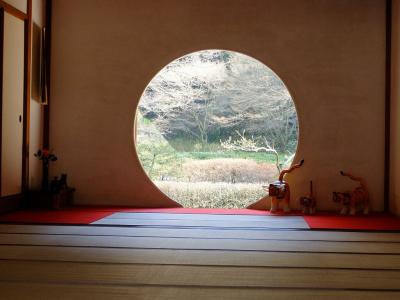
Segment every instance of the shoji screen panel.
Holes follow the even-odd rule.
[[[1,192],[0,196],[8,196],[21,193],[22,185],[22,158],[23,136],[23,122],[24,84],[24,21],[13,16],[3,11],[3,46],[2,55],[3,61],[1,106],[2,104],[1,123]]]

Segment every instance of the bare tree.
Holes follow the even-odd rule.
[[[292,161],[294,155],[290,154],[285,162],[286,163],[281,163],[278,151],[272,146],[270,144],[267,139],[264,139],[264,146],[260,145],[260,142],[255,140],[253,136],[249,138],[245,137],[245,131],[242,132],[236,131],[238,138],[234,140],[230,135],[226,141],[220,141],[222,148],[229,150],[237,151],[254,152],[264,152],[269,153],[273,155],[275,160],[275,165],[277,169],[277,173],[281,173],[283,166],[284,166]]]
[[[294,152],[297,139],[297,117],[291,96],[281,80],[269,68],[257,61],[241,54],[217,50],[213,51],[203,51],[182,57],[167,66],[152,80],[145,92],[140,103],[140,109],[144,115],[154,120],[158,128],[167,139],[183,135],[191,138],[201,144],[202,150],[206,148],[211,135],[217,143],[221,136],[226,137],[236,130],[246,129],[249,134],[256,136],[264,136],[270,143],[273,148],[280,152],[287,150]]]

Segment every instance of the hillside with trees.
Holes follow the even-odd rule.
[[[196,52],[173,61],[158,73],[149,84],[143,94],[138,107],[136,141],[138,154],[144,169],[157,186],[173,199],[187,206],[216,207],[241,207],[265,195],[261,185],[273,180],[281,167],[286,164],[290,164],[297,146],[298,130],[297,116],[293,101],[285,85],[273,71],[258,61],[240,53],[220,50],[208,50]],[[210,191],[218,185],[216,194],[223,195],[222,190],[230,190],[223,203],[217,199],[209,199],[199,191],[183,194],[179,186],[184,186],[183,190],[190,190],[190,183],[200,182]],[[240,193],[238,183],[246,193]],[[203,199],[203,203],[196,203],[196,199]]]

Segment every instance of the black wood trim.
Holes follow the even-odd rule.
[[[25,194],[29,187],[29,150],[30,116],[30,109],[31,87],[31,61],[32,39],[32,0],[27,0],[27,6],[28,18],[24,22],[25,29],[24,34],[24,89],[23,118],[23,133],[22,166],[22,179],[21,177],[22,193]]]
[[[214,252],[219,251],[234,252],[261,253],[290,253],[329,254],[351,254],[358,255],[367,254],[373,256],[380,256],[384,255],[391,256],[400,256],[400,253],[396,252],[366,252],[344,251],[343,252],[337,251],[324,251],[302,250],[274,250],[252,249],[226,248],[192,248],[184,247],[180,248],[176,247],[167,247],[163,246],[157,247],[135,246],[115,245],[104,245],[100,246],[87,244],[79,245],[70,245],[61,243],[57,244],[47,243],[45,242],[38,244],[25,243],[21,242],[13,243],[1,242],[0,246],[18,246],[41,247],[68,248],[91,248],[116,249],[139,250],[170,250],[201,251]],[[10,224],[27,225],[30,223],[2,222],[0,224]],[[396,269],[386,269],[395,271],[397,273]],[[37,223],[41,225],[43,224]]]
[[[146,238],[163,239],[170,238],[174,239],[197,240],[228,240],[251,241],[276,241],[299,242],[315,242],[338,243],[354,243],[387,244],[400,244],[400,241],[394,241],[369,240],[339,240],[317,239],[311,239],[303,238],[305,239],[271,238],[253,238],[237,237],[239,238],[231,237],[204,237],[182,236],[173,236],[151,235],[139,235],[137,234],[127,235],[115,233],[109,234],[102,234],[80,233],[62,233],[54,232],[50,233],[40,232],[24,232],[26,231],[10,232],[0,230],[0,234],[5,235],[19,235],[21,234],[26,235],[49,236],[60,236],[85,237],[89,236],[98,237],[111,237],[134,238]],[[210,230],[210,236],[212,233]]]
[[[162,266],[183,267],[181,266],[190,267],[201,267],[232,268],[236,268],[240,269],[244,268],[261,269],[283,269],[288,270],[293,269],[302,270],[300,269],[315,270],[347,270],[378,271],[398,272],[400,269],[396,268],[375,268],[353,267],[345,267],[323,266],[320,267],[316,266],[289,266],[259,265],[220,264],[202,263],[195,263],[181,262],[173,263],[165,262],[167,263],[143,262],[133,262],[125,261],[120,264],[132,266]],[[56,263],[84,264],[99,265],[115,265],[115,262],[105,261],[96,261],[80,260],[45,258],[47,259],[23,258],[5,258],[1,261],[20,262],[33,262]],[[6,245],[5,247],[13,247],[13,245]],[[50,246],[44,246],[47,251]],[[24,246],[15,246],[18,247],[26,247]],[[25,246],[29,248],[33,246]],[[188,251],[187,249],[182,251]],[[355,253],[350,255],[356,255]]]
[[[46,68],[45,72],[47,75],[45,79],[47,88],[47,104],[44,108],[43,134],[43,148],[49,149],[50,145],[50,109],[51,101],[50,97],[51,85],[50,79],[51,63],[51,49],[52,15],[52,0],[47,0],[45,8],[45,16],[46,38],[46,42],[45,46],[46,50],[46,55],[45,59],[47,64],[45,64]]]
[[[387,212],[390,210],[390,170],[390,138],[391,132],[390,128],[391,118],[390,114],[391,100],[391,43],[392,21],[392,0],[386,0],[386,45],[385,78],[385,147],[384,170],[384,211]]]
[[[3,60],[4,40],[4,8],[0,8],[0,197],[2,192],[1,189],[1,184],[2,180],[1,176],[2,164],[1,160],[2,148],[2,111],[3,101],[2,97],[3,93]]]

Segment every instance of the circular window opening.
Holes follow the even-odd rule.
[[[135,145],[140,162],[147,175],[158,188],[169,197],[185,207],[228,208],[243,208],[265,196],[266,192],[262,186],[276,180],[280,169],[290,165],[295,154],[298,140],[298,120],[294,103],[288,90],[280,78],[270,69],[258,60],[240,53],[223,50],[206,50],[192,53],[179,58],[164,67],[151,81],[146,88],[140,100],[136,115]]]

